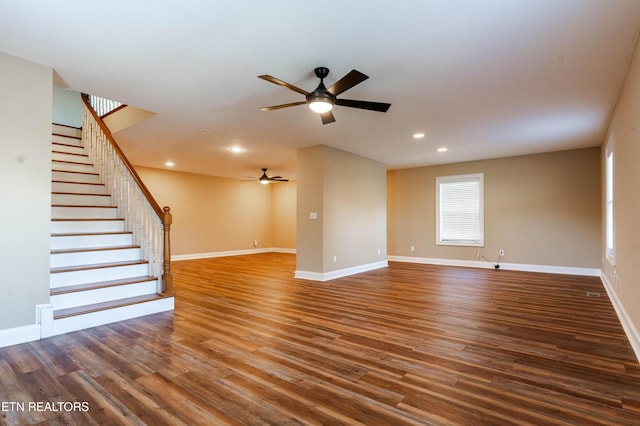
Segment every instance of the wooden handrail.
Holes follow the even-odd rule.
[[[128,171],[130,172],[133,178],[160,219],[162,220],[164,215],[163,209],[159,205],[141,179],[115,140],[112,134],[101,118],[97,114],[91,105],[89,99],[89,95],[82,93],[82,99],[87,107],[114,149],[123,162]]]
[[[126,104],[122,104],[117,107],[106,113],[102,116],[101,117],[103,120],[110,115],[111,115],[127,107],[127,105]]]
[[[172,215],[168,206],[161,208],[131,164],[115,140],[115,139],[103,120],[96,112],[92,106],[88,94],[83,93],[81,97],[88,110],[106,137],[115,152],[122,162],[160,220],[163,227],[163,262],[162,267],[163,271],[162,282],[162,289],[161,293],[166,296],[173,296],[171,265],[170,228],[172,223]]]

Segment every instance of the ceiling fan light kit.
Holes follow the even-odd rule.
[[[369,78],[368,76],[356,70],[351,71],[335,83],[328,90],[325,86],[323,81],[329,73],[329,69],[325,67],[317,67],[314,71],[315,75],[321,80],[318,86],[314,91],[309,92],[278,79],[269,75],[257,76],[262,79],[281,86],[301,94],[305,95],[305,101],[296,102],[261,108],[265,111],[270,111],[298,105],[307,104],[310,109],[316,113],[320,114],[323,124],[328,124],[335,121],[332,111],[334,105],[344,106],[348,107],[382,112],[386,112],[390,108],[390,103],[382,103],[356,100],[338,99],[337,96],[349,89]]]
[[[266,172],[268,168],[262,168],[263,173],[261,177],[258,180],[260,183],[265,185],[268,184],[273,181],[276,182],[287,182],[290,180],[288,179],[284,179],[283,177],[279,176],[268,176]]]

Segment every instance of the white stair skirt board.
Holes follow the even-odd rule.
[[[640,334],[618,298],[611,284],[603,273],[599,276],[607,293],[625,333],[630,343],[638,361],[640,362]]]
[[[124,306],[116,308],[68,317],[54,320],[52,328],[52,335],[57,335],[88,328],[157,313],[174,310],[174,297],[168,297],[147,302]]]
[[[53,252],[50,257],[50,267],[54,268],[59,267],[70,267],[80,265],[87,265],[100,263],[133,261],[141,259],[141,249],[138,247],[120,247],[122,248],[98,249],[63,252]]]
[[[296,270],[294,276],[296,278],[317,281],[327,281],[338,278],[365,272],[377,269],[388,267],[388,263],[385,259],[385,261],[376,262],[368,264],[356,266],[328,272],[322,273],[307,271],[302,271]]]
[[[499,269],[520,271],[529,272],[552,273],[566,275],[600,276],[600,269],[577,267],[569,267],[549,265],[518,264],[512,263],[501,263]],[[388,260],[391,261],[449,266],[471,267],[476,268],[494,269],[494,265],[486,261],[470,261],[453,259],[427,258],[403,256],[388,256]]]
[[[55,295],[50,296],[50,300],[55,310],[59,310],[100,303],[127,298],[146,295],[157,294],[158,286],[158,280],[150,280],[148,281],[95,289]]]

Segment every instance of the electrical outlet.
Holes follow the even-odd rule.
[[[415,251],[415,247],[413,246],[414,245],[410,246],[410,251],[413,252]]]
[[[337,261],[337,256],[334,255],[333,258],[333,262],[336,263]]]
[[[258,240],[254,240],[254,247],[257,247],[258,245]]]
[[[505,254],[504,250],[502,249],[499,250],[499,255],[502,256],[506,255]]]

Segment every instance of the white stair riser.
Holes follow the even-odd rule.
[[[90,163],[89,159],[87,155],[80,155],[65,153],[56,152],[52,152],[52,160],[69,162],[76,163]]]
[[[113,262],[122,262],[139,260],[141,254],[139,248],[124,248],[122,249],[96,250],[75,252],[71,253],[52,253],[50,257],[50,265],[52,268],[78,266],[90,264]]]
[[[133,245],[133,238],[131,233],[119,233],[117,234],[80,235],[58,236],[51,236],[51,250],[61,249],[88,248],[107,247]]]
[[[105,185],[101,184],[82,183],[72,182],[52,182],[52,192],[66,192],[86,194],[106,194],[106,189]]]
[[[81,129],[58,125],[53,123],[52,128],[52,134],[65,135],[78,137],[82,137],[82,133]]]
[[[61,135],[52,135],[52,145],[54,149],[59,145],[67,145],[74,146],[83,147],[82,140],[74,137],[69,137]]]
[[[71,221],[59,221],[53,220],[51,224],[51,232],[55,234],[66,233],[91,233],[114,232],[121,232],[125,231],[124,226],[124,220],[93,220]]]
[[[63,171],[52,171],[52,180],[57,180],[62,181],[84,183],[102,183],[98,174],[80,173],[69,172]]]
[[[79,145],[73,145],[67,144],[63,141],[59,143],[54,143],[52,146],[52,152],[62,152],[74,154],[85,154],[84,147]]]
[[[52,169],[56,170],[60,170],[82,172],[86,172],[90,173],[95,172],[94,166],[90,164],[81,164],[74,162],[68,163],[70,162],[63,162],[52,160]]]
[[[152,314],[162,312],[174,310],[174,298],[165,298],[157,300],[104,311],[94,312],[82,315],[55,320],[52,329],[52,335],[57,335],[88,328]]]
[[[144,276],[149,275],[149,271],[148,264],[138,264],[134,265],[119,266],[104,268],[53,273],[50,274],[50,287],[53,288],[112,280],[129,278],[139,276]]]
[[[102,195],[69,194],[53,193],[52,196],[52,205],[66,205],[89,206],[110,206],[112,205],[110,196]]]
[[[118,210],[114,207],[92,207],[70,206],[52,206],[51,212],[52,218],[58,219],[61,218],[90,218],[113,219],[118,218]]]
[[[154,294],[158,293],[158,285],[157,280],[96,289],[78,292],[52,295],[49,302],[53,304],[53,309],[57,310],[70,308],[92,304],[106,302],[126,298]]]

